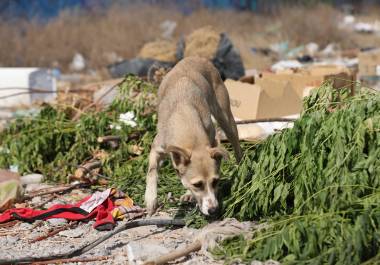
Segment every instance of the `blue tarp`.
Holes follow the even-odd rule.
[[[196,1],[190,0],[173,0],[169,1],[161,0],[142,0],[138,1],[128,0],[117,0],[119,1],[111,0],[0,0],[0,16],[7,19],[14,18],[34,19],[45,20],[55,17],[63,10],[69,8],[77,8],[83,10],[99,9],[100,8],[104,9],[116,2],[120,4],[142,3],[155,4],[168,4],[176,7],[185,14],[188,14],[192,12],[194,8],[201,6],[212,8],[224,8],[245,9],[256,10],[257,6],[257,0],[200,0]]]
[[[30,19],[35,18],[44,20],[49,19],[55,17],[63,10],[67,8],[71,8],[90,9],[96,7],[106,7],[112,1],[108,0],[0,0],[0,16],[6,19],[15,18],[19,18]]]
[[[82,10],[105,10],[114,3],[127,5],[133,3],[163,4],[177,7],[182,13],[187,14],[191,13],[195,9],[201,7],[214,8],[257,11],[271,10],[284,2],[281,0],[0,0],[0,17],[8,19],[13,18],[17,18],[45,20],[56,17],[61,11],[67,8],[76,8]],[[338,5],[346,3],[365,4],[363,5],[379,4],[380,0],[332,0],[328,2]]]

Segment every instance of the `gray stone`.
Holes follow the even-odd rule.
[[[58,235],[71,238],[77,238],[82,236],[85,232],[85,230],[81,227],[77,227],[77,228],[69,230],[65,230],[58,233],[60,234]]]
[[[28,223],[21,223],[19,226],[20,229],[25,230],[29,230],[34,226],[32,224]]]
[[[136,264],[134,265],[141,264],[143,260],[144,261],[166,254],[170,252],[170,250],[165,247],[161,245],[160,245],[158,241],[157,244],[137,242],[130,242],[127,246],[127,252],[130,264]]]
[[[56,226],[67,224],[69,222],[66,219],[62,218],[53,218],[51,219],[46,220],[51,224],[51,225]]]
[[[42,200],[40,196],[36,196],[38,197],[33,197],[31,201],[32,204],[38,204],[42,202]]]
[[[12,245],[14,245],[20,238],[17,236],[7,236],[7,244]]]
[[[272,260],[268,260],[263,264],[266,265],[280,265],[280,262]]]
[[[21,183],[25,185],[28,184],[38,184],[43,182],[44,176],[41,174],[27,174],[29,175],[25,175],[20,178],[21,179]]]

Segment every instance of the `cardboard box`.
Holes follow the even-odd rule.
[[[363,83],[366,86],[373,88],[380,91],[380,49],[375,49],[377,50],[373,50],[365,52],[361,52],[359,55],[359,67],[358,78],[362,84]]]
[[[301,100],[305,96],[309,93],[305,93],[305,89],[310,90],[311,87],[318,87],[328,80],[333,81],[333,85],[335,88],[350,87],[354,88],[354,79],[353,75],[349,69],[345,67],[341,66],[331,65],[319,65],[306,68],[300,69],[296,71],[273,74],[275,73],[263,73],[262,76],[263,79],[267,79],[285,81],[289,81]]]
[[[296,72],[290,72],[274,74],[275,73],[263,73],[260,78],[254,78],[254,84],[230,80],[225,81],[230,96],[232,111],[236,118],[243,120],[248,119],[253,119],[282,117],[299,113],[302,109],[302,101],[304,97],[308,95],[312,89],[319,86],[326,80],[332,79],[336,88],[353,85],[353,77],[348,69],[344,67],[334,66],[316,66],[300,70]]]
[[[229,93],[231,104],[231,109],[235,118],[242,120],[281,117],[299,113],[300,109],[300,101],[299,97],[293,89],[290,83],[281,81],[265,79],[258,79],[256,85],[227,79],[225,84]]]
[[[313,88],[320,86],[326,80],[332,79],[336,88],[344,86],[353,86],[353,76],[347,68],[336,66],[315,66],[310,68],[289,72],[283,72],[278,74],[270,73],[263,73],[260,77],[252,79],[248,83],[239,81],[230,80],[226,80],[225,84],[229,93],[232,112],[236,120],[241,120],[285,117],[297,115],[301,112],[303,97],[307,96]],[[272,126],[277,123],[265,124],[258,124],[238,125],[239,139],[252,140],[268,136],[271,132],[266,128]],[[281,127],[288,123],[276,124]]]
[[[380,49],[375,49],[377,50],[373,50],[365,52],[361,52],[358,57],[359,59],[359,71],[358,73],[360,77],[371,76],[380,76]]]

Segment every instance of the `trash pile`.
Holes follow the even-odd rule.
[[[155,71],[161,68],[168,69],[174,66],[177,62],[186,57],[191,56],[198,56],[206,58],[212,61],[215,66],[219,71],[223,79],[229,78],[234,79],[238,79],[244,75],[244,67],[239,52],[233,45],[231,41],[226,34],[218,32],[211,27],[207,26],[196,30],[188,36],[181,38],[177,43],[167,40],[159,40],[145,44],[136,58],[109,65],[108,69],[112,77],[116,78],[124,76],[126,74],[134,74],[142,77],[146,77],[150,80],[154,80],[154,75]]]
[[[351,96],[351,89],[333,89],[331,83],[327,83],[304,100],[304,111],[291,129],[285,129],[245,151],[245,156],[238,169],[229,175],[232,182],[230,196],[225,197],[224,206],[226,217],[235,217],[241,220],[261,220],[262,224],[261,228],[254,231],[249,239],[240,237],[225,241],[222,247],[215,249],[215,255],[223,258],[230,262],[239,259],[249,263],[253,260],[266,260],[271,258],[286,264],[360,264],[365,261],[378,260],[380,219],[379,196],[380,184],[379,180],[380,168],[380,94],[363,88],[355,96]]]

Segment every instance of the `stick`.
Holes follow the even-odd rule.
[[[97,138],[98,143],[113,142],[117,141],[115,142],[117,142],[121,140],[121,137],[120,136],[116,136],[111,135],[107,136],[102,136]]]
[[[98,245],[116,234],[121,232],[127,229],[143,226],[153,225],[162,226],[170,225],[175,226],[185,226],[186,222],[182,219],[141,219],[128,222],[123,224],[119,227],[100,238],[93,241],[85,245],[78,248],[65,253],[50,256],[40,257],[25,257],[13,259],[0,259],[0,265],[11,264],[29,263],[43,261],[58,259],[72,258],[73,257],[78,256],[92,249]]]
[[[106,136],[98,137],[97,139],[98,143],[107,143],[109,144],[111,148],[116,149],[119,145],[120,140],[121,142],[121,137],[119,136],[115,136],[109,135],[111,136]]]
[[[56,229],[42,236],[40,236],[36,238],[31,240],[30,243],[34,243],[38,241],[41,241],[45,239],[55,235],[62,231],[67,230],[67,229],[75,227],[77,224],[78,226],[78,222],[71,222],[73,223],[67,224],[64,226]]]
[[[33,206],[33,208],[38,209],[40,208],[47,203],[58,197],[58,195],[56,194],[52,194],[49,198],[42,202]]]
[[[88,173],[92,170],[98,168],[100,168],[102,164],[101,163],[100,161],[92,161],[94,162],[89,162],[80,167],[76,170],[74,174],[76,179],[81,179]]]
[[[14,226],[19,223],[21,222],[18,220],[14,220],[9,222],[1,224],[0,223],[0,228],[9,228]]]
[[[109,259],[109,256],[99,256],[99,257],[81,258],[62,259],[58,259],[47,261],[38,262],[34,262],[30,265],[37,265],[52,264],[71,263],[75,263],[88,262],[105,260]]]
[[[198,251],[201,249],[202,245],[200,241],[196,240],[196,241],[192,243],[189,245],[177,250],[172,251],[169,253],[161,256],[155,259],[145,262],[144,265],[159,265],[166,264],[166,263],[188,255],[193,252]]]
[[[57,187],[46,189],[43,190],[43,191],[27,194],[24,196],[24,200],[30,199],[34,197],[39,196],[55,193],[65,192],[80,186],[84,184],[78,183],[76,184],[67,185],[62,187]]]
[[[298,119],[290,118],[264,118],[262,119],[255,119],[245,120],[237,121],[234,123],[239,124],[247,124],[263,122],[292,122]]]

